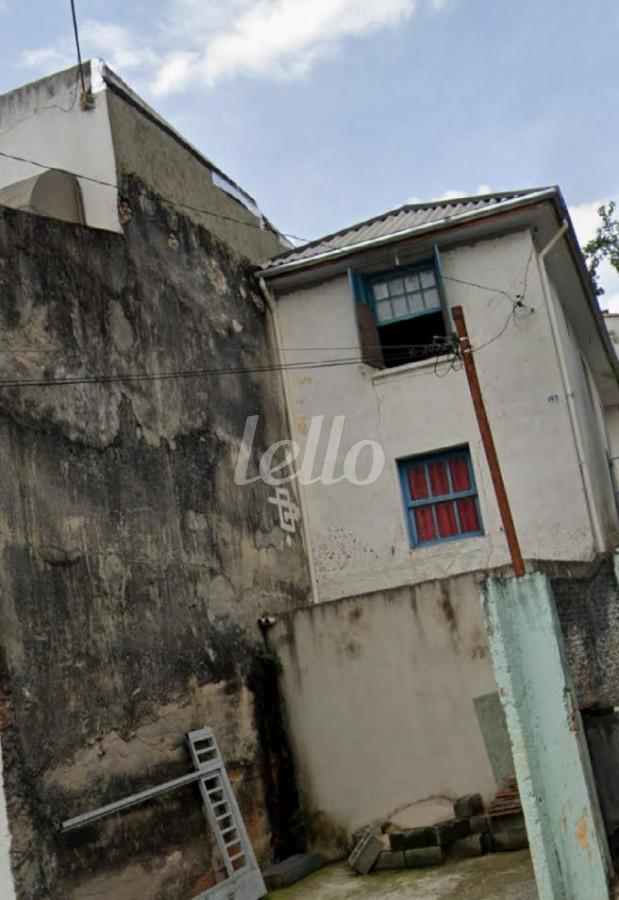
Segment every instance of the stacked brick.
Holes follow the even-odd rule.
[[[473,794],[459,798],[454,805],[454,819],[434,825],[395,831],[385,835],[377,828],[364,831],[353,836],[354,848],[349,860],[350,866],[360,874],[367,874],[371,871],[424,867],[441,865],[449,856],[454,858],[477,857],[496,850],[518,849],[527,845],[523,819],[514,819],[514,815],[522,817],[522,809],[514,809],[519,800],[514,778],[492,801],[487,816],[481,795]],[[392,827],[386,824],[385,829]]]
[[[524,817],[516,777],[510,776],[504,780],[503,790],[498,791],[488,806],[488,820],[495,850],[518,850],[528,847],[528,841]]]

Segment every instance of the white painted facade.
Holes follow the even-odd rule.
[[[47,168],[64,170],[87,177],[79,179],[82,193],[86,223],[94,227],[118,232],[122,230],[118,219],[116,186],[117,182],[115,158],[107,106],[107,93],[97,63],[92,63],[93,107],[85,111],[80,104],[80,78],[76,67],[25,86],[0,97],[0,151],[37,162],[41,166],[0,156],[0,188],[40,175]],[[88,178],[106,182],[113,187],[91,182]],[[90,64],[85,64],[89,67],[88,83],[91,79]]]
[[[11,844],[11,839],[9,829],[5,794],[4,789],[2,755],[2,748],[0,742],[0,897],[3,900],[15,900],[15,896],[14,883],[11,868],[10,852]]]
[[[50,169],[62,170],[78,176],[83,200],[85,225],[122,234],[123,228],[118,211],[119,187],[129,178],[134,178],[184,215],[211,231],[242,255],[261,261],[289,246],[263,216],[252,197],[220,170],[150,107],[101,61],[96,59],[84,62],[84,81],[88,94],[88,104],[83,104],[80,72],[77,66],[0,95],[0,204],[37,211],[10,198],[20,191],[2,194],[2,190],[31,179]]]
[[[328,486],[318,482],[303,488],[320,601],[506,565],[510,559],[464,371],[450,371],[448,362],[431,360],[380,370],[364,364],[286,372],[294,439],[304,448],[312,416],[325,416],[325,426],[336,416],[346,416],[338,466],[353,443],[369,439],[381,443],[387,460],[382,475],[370,486],[355,486],[344,480]],[[555,290],[553,265],[548,265],[546,291],[542,277],[543,262],[529,227],[495,236],[445,247],[441,252],[448,304],[463,306],[484,397],[525,560],[585,560],[616,543],[619,528],[608,464],[609,447],[600,392],[605,392],[605,406],[617,395],[616,383],[602,385],[604,358],[600,339],[577,321],[586,300],[575,276],[570,275],[571,301],[577,304],[575,317],[563,301],[563,283]],[[484,535],[411,548],[396,461],[468,444],[478,487]],[[333,276],[282,289],[272,279],[285,362],[351,357],[360,345],[353,299],[345,269]],[[526,291],[526,307],[510,320],[512,306],[505,292],[513,297]],[[558,247],[559,282],[569,269]],[[384,268],[393,268],[397,248],[385,262]],[[558,352],[564,353],[565,365],[563,375]],[[550,306],[554,306],[554,331]]]

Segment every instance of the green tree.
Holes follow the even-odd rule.
[[[594,290],[597,296],[601,296],[604,292],[599,280],[599,268],[603,261],[608,261],[619,274],[619,221],[615,216],[616,203],[612,201],[599,207],[598,211],[601,221],[597,228],[596,235],[584,246],[583,250]]]

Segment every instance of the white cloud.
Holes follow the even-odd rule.
[[[80,29],[82,46],[87,50],[88,56],[101,56],[114,68],[125,69],[141,67],[149,68],[159,64],[159,57],[149,46],[144,46],[134,39],[129,29],[124,26],[113,23],[89,20]]]
[[[241,75],[275,79],[295,78],[306,74],[317,61],[337,51],[345,39],[362,37],[384,28],[394,28],[423,8],[435,15],[453,0],[347,0],[170,0],[167,15],[147,38],[139,39],[128,27],[112,22],[89,20],[80,27],[83,57],[102,56],[114,69],[137,69],[155,95],[166,95],[198,84],[209,88],[223,80]],[[24,64],[33,66],[65,60],[64,47],[60,45],[30,51],[21,57]]]
[[[31,67],[38,67],[46,63],[58,65],[70,64],[69,58],[59,51],[57,47],[50,46],[32,50],[24,51],[21,56],[19,61],[20,65]]]
[[[443,6],[443,0],[383,0],[380,4],[373,0],[232,0],[227,4],[197,0],[176,0],[174,11],[168,26],[171,34],[184,38],[194,56],[188,59],[187,52],[170,52],[153,82],[153,92],[163,94],[179,90],[197,78],[210,87],[224,79],[241,74],[269,78],[293,78],[305,74],[317,61],[335,50],[345,38],[361,36],[382,28],[394,27],[414,14],[420,4],[425,3],[434,12]]]
[[[154,94],[158,96],[168,94],[189,81],[193,70],[198,60],[197,54],[190,52],[180,52],[168,55],[159,70],[151,86]]]
[[[161,63],[157,53],[134,38],[130,30],[124,26],[113,23],[90,20],[84,23],[80,30],[83,58],[102,56],[113,68],[124,69],[144,69],[150,72]],[[58,44],[26,51],[20,57],[20,65],[36,68],[45,66],[57,68],[74,65],[76,61],[73,45],[65,42]]]

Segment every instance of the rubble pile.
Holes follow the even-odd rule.
[[[353,835],[353,849],[349,859],[350,866],[359,874],[365,875],[373,871],[408,868],[418,868],[441,865],[449,857],[477,857],[491,852],[521,849],[528,846],[523,814],[516,780],[513,776],[505,780],[504,787],[493,797],[486,810],[480,793],[462,796],[454,804],[454,817],[450,820],[431,825],[407,829],[402,829],[390,822],[367,828]]]

